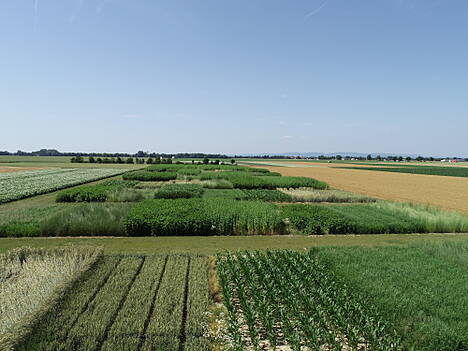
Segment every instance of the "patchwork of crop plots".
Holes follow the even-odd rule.
[[[121,174],[125,171],[118,169],[51,169],[49,170],[25,171],[24,172],[4,173],[0,173],[0,204],[3,203],[53,191],[80,184]]]
[[[299,252],[286,250],[221,253],[214,257],[184,254],[138,255],[101,255],[94,249],[20,250],[0,256],[0,325],[3,329],[0,339],[0,350],[133,350],[186,351],[278,350],[297,351],[316,350],[431,351],[436,350],[455,351],[464,350],[468,340],[466,327],[467,315],[465,292],[467,284],[466,270],[468,246],[466,242],[438,243],[421,242],[410,246],[392,247],[328,247]],[[21,281],[21,289],[7,289]],[[38,257],[43,257],[43,265],[34,263]],[[42,284],[23,284],[35,280]],[[38,270],[20,266],[29,264]],[[10,316],[17,318],[11,326]]]
[[[208,269],[206,256],[170,255],[168,256],[130,256],[116,257],[108,256],[79,279],[64,295],[62,301],[47,312],[37,323],[26,337],[17,345],[16,350],[178,350],[198,351],[208,350],[208,342],[205,337],[206,324],[204,314],[207,310],[208,302]]]
[[[450,213],[422,206],[378,201],[367,197],[328,188],[327,184],[310,178],[282,176],[264,169],[229,165],[170,164],[166,165],[154,165],[142,170],[125,173],[123,177],[128,180],[114,179],[91,185],[85,185],[60,191],[55,198],[58,203],[40,210],[36,208],[0,213],[0,236],[75,236],[79,235],[134,236],[220,235],[349,234],[422,233],[468,232],[468,217],[457,213]],[[346,207],[337,203],[352,203]],[[65,201],[73,205],[62,205]],[[35,185],[33,176],[31,182]]]

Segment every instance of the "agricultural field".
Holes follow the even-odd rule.
[[[297,161],[269,162],[269,166],[257,161],[255,166],[260,166],[274,172],[280,173],[284,176],[298,176],[311,177],[328,183],[331,187],[384,200],[411,202],[434,206],[447,210],[468,213],[468,182],[462,177],[455,177],[405,173],[374,170],[374,166],[364,170],[358,169],[362,166],[357,165],[344,169],[337,163],[321,163]],[[452,166],[454,168],[467,169],[462,166]],[[424,169],[431,166],[416,166]]]
[[[151,165],[87,180],[77,185],[71,183],[58,190],[0,204],[0,255],[0,327],[5,329],[0,340],[0,350],[100,350],[221,351],[261,350],[299,351],[318,350],[459,351],[468,348],[468,335],[464,327],[468,319],[465,293],[468,289],[466,276],[468,245],[468,215],[425,205],[387,201],[371,196],[339,189],[319,177],[281,175],[290,170],[315,171],[326,167],[249,167],[236,165],[184,163]],[[22,175],[24,184],[36,185],[36,172],[53,177],[72,171],[60,168],[3,173],[6,185]],[[111,169],[81,168],[72,172],[115,171]],[[429,176],[391,173],[398,176]],[[371,171],[353,170],[361,174]]]
[[[233,350],[267,349],[307,350],[465,350],[468,345],[468,335],[466,325],[468,319],[466,293],[468,286],[468,278],[465,272],[468,256],[466,242],[455,245],[441,242],[437,244],[426,243],[404,247],[377,248],[319,248],[306,252],[277,251],[224,253],[217,256],[219,284],[223,295],[224,313],[228,321],[224,328],[224,342],[233,343]],[[222,335],[218,341],[223,344]]]
[[[0,236],[12,237],[45,236],[190,236],[229,235],[273,235],[296,234],[302,235],[341,234],[435,233],[459,233],[468,232],[468,216],[443,211],[424,206],[377,201],[369,197],[329,188],[327,183],[310,178],[282,176],[266,169],[228,165],[162,164],[124,173],[121,177],[92,184],[79,186],[57,192],[53,201],[39,207],[13,208],[7,211],[0,211]],[[35,180],[33,171],[31,180]],[[11,179],[17,179],[11,173]]]
[[[205,336],[207,327],[205,319],[209,301],[207,256],[177,255],[123,256],[106,256],[65,289],[60,299],[28,328],[28,332],[15,344],[14,350],[181,350],[196,351],[208,350],[208,341]]]
[[[14,172],[0,173],[0,204],[3,203],[41,194],[96,180],[110,177],[124,173],[126,170],[116,169],[49,169],[47,170],[41,170],[18,172]]]
[[[185,350],[191,351],[218,350],[222,351],[243,350],[435,350],[452,351],[463,350],[468,342],[465,325],[468,319],[465,292],[468,287],[466,273],[468,240],[441,240],[427,241],[419,239],[413,243],[389,246],[359,247],[319,247],[312,249],[247,251],[225,252],[220,246],[215,256],[183,253],[173,254],[112,254],[100,255],[100,251],[76,247],[67,251],[80,252],[77,268],[68,272],[66,281],[56,285],[55,280],[41,280],[49,292],[28,316],[15,313],[21,333],[8,334],[0,340],[0,348],[15,350]],[[15,262],[22,256],[16,251],[11,251],[0,258],[14,268],[6,271],[9,277],[15,270]],[[39,265],[44,277],[53,276],[56,269],[45,260],[46,265]],[[45,250],[29,249],[46,257],[55,257],[62,249]],[[3,303],[12,299],[12,289],[0,295]],[[23,282],[36,273],[35,269],[21,273]],[[35,296],[36,286],[22,294]],[[4,322],[5,314],[0,314],[0,322]],[[77,258],[69,259],[65,262],[75,262]]]
[[[13,344],[20,338],[24,336],[24,330],[28,328],[47,303],[53,300],[58,290],[75,279],[97,261],[101,254],[101,250],[90,248],[65,248],[49,250],[39,249],[18,248],[0,256],[0,349],[4,349]]]
[[[468,167],[454,167],[432,166],[397,166],[383,167],[354,167],[350,168],[346,167],[341,167],[339,168],[347,169],[370,170],[374,171],[395,172],[399,173],[418,174],[431,175],[453,177],[468,177]]]
[[[72,164],[73,168],[116,168],[116,164],[109,163],[109,164],[102,163],[100,164],[84,162],[85,163],[75,163],[71,164],[70,161],[71,157],[67,156],[24,156],[0,155],[0,172],[3,170],[9,172],[16,169],[31,170],[54,168],[70,168]],[[142,165],[138,164],[118,164],[118,168],[129,170],[142,168]]]

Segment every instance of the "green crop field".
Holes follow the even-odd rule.
[[[108,256],[103,258],[88,271],[66,289],[58,302],[31,325],[28,333],[17,343],[16,350],[165,350],[208,350],[208,343],[204,336],[206,328],[204,317],[208,303],[208,266],[206,257],[189,255],[162,255],[158,256]]]
[[[327,184],[310,178],[281,176],[264,169],[222,164],[158,164],[139,170],[126,172],[120,177],[59,191],[53,196],[44,196],[44,202],[35,199],[18,201],[0,209],[0,236],[8,237],[55,236],[194,236],[217,235],[344,234],[433,233],[468,233],[468,216],[422,206],[385,202],[329,188]],[[99,178],[116,176],[124,171],[108,169],[89,169],[83,170],[54,169],[48,170],[4,173],[0,175],[0,180],[5,186],[0,194],[6,199],[46,192]],[[354,203],[344,207],[341,203]]]
[[[160,164],[115,170],[106,165],[68,170],[58,158],[50,169],[0,173],[0,193],[8,202],[0,205],[0,303],[0,350],[151,350],[166,351],[317,350],[460,351],[468,348],[466,291],[467,291],[468,223],[468,216],[422,205],[377,200],[369,197],[330,188],[328,184],[309,178],[283,176],[265,169],[223,164]],[[62,178],[71,174],[80,175],[72,180]],[[38,165],[48,160],[38,159]]]
[[[466,329],[467,309],[465,294],[468,284],[466,273],[468,241],[466,236],[443,239],[439,237],[427,240],[421,238],[394,240],[392,245],[362,246],[318,246],[312,249],[246,251],[226,252],[219,243],[216,257],[185,253],[164,253],[164,247],[160,254],[102,254],[82,248],[33,251],[25,256],[22,250],[0,256],[3,272],[15,272],[16,260],[33,264],[39,258],[34,270],[25,269],[20,281],[6,277],[17,287],[41,274],[39,282],[49,295],[34,295],[36,286],[22,290],[24,303],[31,303],[29,297],[38,296],[37,306],[24,316],[7,308],[7,313],[16,313],[17,320],[8,333],[0,338],[0,346],[14,350],[199,350],[302,349],[359,350],[463,350],[468,342]],[[0,302],[18,300],[14,289],[5,289],[3,281],[0,285]],[[64,278],[64,271],[51,268],[51,264],[63,267],[63,261],[75,265],[69,278]],[[5,325],[7,314],[0,309],[0,325]],[[48,271],[54,272],[58,279],[54,281]],[[132,250],[126,244],[121,249]]]

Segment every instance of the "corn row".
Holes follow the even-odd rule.
[[[274,350],[281,346],[285,346],[295,351],[324,349],[329,350],[377,350],[381,351],[400,350],[400,340],[372,307],[366,305],[357,294],[335,278],[316,258],[312,253],[304,254],[288,251],[225,254],[218,256],[218,270],[229,321],[229,330],[233,350],[260,350],[266,348]]]

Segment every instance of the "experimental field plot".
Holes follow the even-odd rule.
[[[288,251],[226,254],[218,256],[218,273],[228,317],[227,338],[233,345],[233,350],[334,350],[399,350],[400,339],[375,309],[370,306],[354,291],[338,280],[314,257],[313,253],[305,254]]]
[[[209,302],[208,293],[208,269],[206,257],[190,255],[161,255],[159,256],[107,256],[84,275],[65,293],[61,301],[39,320],[28,336],[17,346],[15,350],[159,350],[163,351],[176,350],[198,351],[208,350],[208,342],[204,335],[206,328],[204,316]]]
[[[53,191],[80,184],[121,174],[126,170],[116,169],[51,169],[49,170],[42,170],[18,172],[6,173],[0,173],[0,204],[3,203]]]

